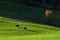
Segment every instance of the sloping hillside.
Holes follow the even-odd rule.
[[[39,39],[43,40],[41,39],[46,40],[58,40],[56,39],[60,40],[60,35],[59,37],[60,33],[60,29],[52,26],[41,24],[37,24],[33,23],[20,20],[11,19],[4,17],[0,17],[0,40],[31,40],[29,39],[36,40],[41,40]],[[20,27],[16,27],[17,23],[19,26]],[[25,30],[24,27],[28,28]]]

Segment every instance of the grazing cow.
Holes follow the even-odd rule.
[[[24,27],[25,30],[28,28]]]
[[[16,26],[17,27],[19,27],[18,23]]]

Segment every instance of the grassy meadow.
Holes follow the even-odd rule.
[[[20,4],[21,5],[17,4],[13,4],[9,3],[5,2],[7,3],[1,2],[0,3],[0,11],[1,9],[0,14],[0,40],[60,40],[60,28],[58,28],[54,26],[47,25],[43,24],[45,22],[45,18],[44,13],[45,8],[38,8],[28,7],[24,5]],[[58,23],[60,19],[59,20],[59,15],[60,11],[53,10],[54,12],[54,16],[55,16],[57,17],[53,17],[52,20],[53,20],[52,23]],[[19,27],[16,27],[16,26],[18,23]],[[25,30],[24,27],[28,28]],[[58,13],[58,14],[57,15],[57,13]]]

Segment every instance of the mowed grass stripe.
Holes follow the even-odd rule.
[[[42,35],[39,34],[37,35],[33,35],[21,36],[15,36],[3,37],[4,38],[1,37],[0,39],[2,40],[6,39],[4,40],[60,40],[60,37],[58,33],[58,35],[56,34],[42,34],[44,35],[40,34]]]

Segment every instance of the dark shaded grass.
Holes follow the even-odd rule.
[[[40,21],[41,22],[42,21],[43,22],[42,20],[43,18],[40,17],[43,17],[43,14],[41,14],[42,11],[38,10],[38,8],[36,8],[36,11],[35,8],[25,7],[24,6],[18,6],[16,7],[15,5],[14,6],[12,5],[10,6],[7,4],[7,6],[6,7],[2,7],[2,10],[0,14],[1,16],[9,17],[9,18],[15,18],[15,19],[25,20],[25,21],[39,22]],[[36,14],[38,14],[36,15]],[[8,8],[9,7],[9,8]],[[42,10],[42,9],[41,9]],[[37,10],[38,10],[38,11]],[[41,20],[41,21],[40,20]]]
[[[46,8],[47,7],[43,8],[36,8],[30,7],[20,4],[9,4],[5,3],[4,5],[4,3],[0,3],[0,8],[1,12],[0,10],[0,16],[2,16],[14,19],[27,21],[30,22],[42,24],[46,24],[46,21],[44,12]],[[54,25],[52,26],[56,25],[57,26],[56,22],[57,24],[59,21],[60,24],[60,18],[56,19],[58,18],[56,18],[59,14],[60,12],[59,11],[51,10],[54,12],[54,16],[57,16],[55,17],[53,17],[52,20],[51,25]],[[57,15],[57,13],[58,13],[58,14]],[[48,24],[47,23],[47,25],[48,25]],[[58,22],[57,22],[57,21],[58,21]]]

